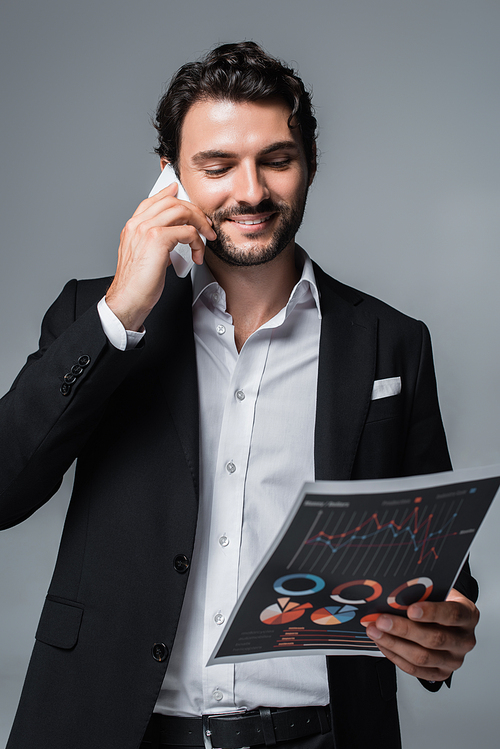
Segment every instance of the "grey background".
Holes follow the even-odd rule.
[[[40,317],[68,279],[113,273],[119,231],[156,179],[159,164],[151,153],[155,137],[148,120],[164,84],[178,67],[218,43],[254,38],[272,53],[298,66],[302,78],[312,86],[319,121],[321,162],[299,239],[328,272],[427,322],[433,335],[441,403],[455,467],[500,463],[499,330],[497,290],[500,267],[500,167],[499,130],[500,4],[495,0],[338,0],[303,2],[296,0],[181,2],[113,0],[60,1],[4,0],[0,14],[1,129],[0,388],[5,391],[37,340]],[[453,688],[432,696],[403,674],[399,680],[404,747],[497,747],[500,728],[496,679],[500,664],[496,573],[500,560],[498,501],[479,534],[473,552],[473,569],[481,583],[478,645],[454,680]],[[56,498],[27,522],[0,535],[0,747],[6,741],[33,641],[34,632],[54,562],[70,485],[68,479]]]

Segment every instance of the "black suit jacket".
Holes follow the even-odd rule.
[[[198,499],[198,395],[189,279],[179,280],[169,268],[164,295],[147,320],[147,338],[135,351],[119,352],[106,341],[95,304],[106,291],[110,278],[69,283],[44,318],[39,352],[31,356],[1,405],[0,527],[6,528],[27,518],[56,491],[65,471],[78,456],[75,484],[54,573],[36,635],[36,643],[7,749],[99,749],[138,749],[160,688],[169,659],[155,659],[153,644],[161,643],[167,656],[173,644],[187,580],[186,563],[193,551]],[[315,439],[315,463],[317,479],[350,479],[388,477],[447,470],[450,466],[437,398],[429,337],[425,327],[376,300],[338,283],[316,267],[323,317],[320,348]],[[356,749],[369,745],[386,749],[400,746],[394,667],[386,659],[348,656],[328,659],[335,748]],[[399,396],[370,401],[373,380],[400,375],[404,386]],[[474,599],[474,584],[465,572],[457,587]],[[76,379],[67,389],[64,376],[76,364]]]

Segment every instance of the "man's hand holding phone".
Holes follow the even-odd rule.
[[[188,275],[193,265],[192,251],[190,245],[178,243],[170,254],[170,258],[175,271],[178,276],[183,278]],[[166,163],[152,189],[149,194],[150,198],[174,182],[178,183],[178,188],[176,196],[179,200],[191,202],[183,186],[179,181],[171,164]],[[205,242],[204,236],[200,234],[202,241]]]
[[[193,261],[200,265],[203,261],[205,245],[201,236],[214,241],[216,235],[204,213],[190,202],[176,198],[179,183],[174,182],[142,202],[127,223],[121,233],[116,274],[106,296],[107,304],[127,330],[140,330],[146,318],[159,299],[164,287],[166,269],[171,262],[170,254],[179,243],[191,246]]]

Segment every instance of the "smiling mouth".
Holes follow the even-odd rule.
[[[261,224],[270,220],[275,214],[273,213],[266,216],[261,217],[252,219],[234,218],[228,219],[231,221],[240,225],[249,226]]]

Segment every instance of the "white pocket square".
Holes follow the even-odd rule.
[[[395,377],[387,378],[374,381],[371,398],[373,400],[379,399],[396,395],[401,392],[401,377]]]

